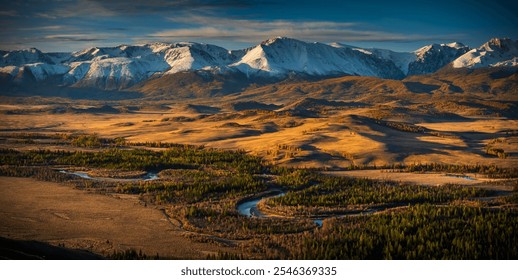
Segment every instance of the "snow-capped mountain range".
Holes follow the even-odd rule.
[[[105,89],[124,89],[150,78],[183,72],[202,71],[221,74],[242,73],[250,78],[265,77],[281,78],[294,74],[316,76],[358,75],[394,79],[399,79],[412,75],[432,73],[448,65],[454,68],[473,68],[507,66],[518,67],[518,41],[507,39],[492,39],[477,49],[472,49],[460,43],[436,44],[423,47],[413,52],[397,52],[381,49],[364,49],[337,43],[328,44],[318,43],[309,43],[289,38],[279,37],[267,40],[254,47],[242,50],[230,51],[214,45],[195,43],[155,43],[135,46],[125,45],[114,47],[93,48],[71,53],[44,53],[35,48],[12,51],[0,51],[0,73],[16,82],[21,83],[29,80],[35,82],[51,81],[59,85],[100,88]]]

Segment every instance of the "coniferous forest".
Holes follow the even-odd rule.
[[[198,146],[164,143],[133,143],[120,139],[103,139],[96,135],[36,134],[15,134],[2,137],[28,143],[51,140],[54,148],[48,150],[44,144],[38,149],[0,149],[0,176],[29,177],[44,181],[57,182],[88,191],[110,194],[120,193],[134,195],[148,205],[161,205],[170,218],[174,216],[179,227],[193,234],[191,238],[197,242],[210,242],[214,240],[241,241],[240,254],[219,254],[210,258],[291,259],[518,259],[517,170],[479,165],[420,164],[379,167],[394,172],[445,172],[449,174],[475,173],[486,178],[499,178],[499,184],[515,185],[513,191],[505,192],[474,186],[447,185],[429,186],[390,181],[327,175],[322,170],[281,167],[245,152],[214,149]],[[250,217],[240,213],[239,204],[258,198],[257,209],[260,214]],[[114,253],[111,258],[144,258],[142,253]],[[73,172],[82,172],[89,175],[91,179],[78,176]],[[157,174],[155,179],[142,179],[146,174]],[[109,177],[116,180],[102,180]]]

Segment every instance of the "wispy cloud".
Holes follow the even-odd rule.
[[[100,4],[99,2],[86,0],[79,0],[75,1],[71,1],[66,5],[58,5],[55,9],[48,12],[48,15],[58,18],[86,17],[109,17],[117,15],[117,12],[109,9]]]
[[[61,25],[49,25],[47,26],[28,27],[20,27],[19,30],[28,31],[51,31],[64,30],[68,28],[70,28],[69,27]]]
[[[177,1],[163,0],[134,0],[130,2],[126,0],[112,0],[108,1],[104,0],[89,0],[89,2],[93,2],[107,10],[109,10],[115,13],[122,14],[164,13],[190,11],[197,11],[197,12],[217,9],[240,8],[248,8],[260,4],[264,4],[269,1],[253,0],[181,0]]]
[[[219,10],[229,8],[242,8],[251,7],[265,1],[240,0],[182,0],[178,1],[162,0],[135,0],[131,1],[123,0],[71,0],[67,1],[55,0],[49,0],[45,5],[36,1],[33,6],[29,8],[35,17],[51,19],[79,17],[102,17],[125,16],[159,14],[164,15],[188,11],[206,11]],[[18,9],[23,7],[20,5],[16,5]],[[16,10],[11,11],[16,13]]]
[[[23,1],[6,1],[2,2],[4,11],[0,11],[0,16],[18,16],[25,19],[46,19],[53,20],[61,18],[67,18],[81,16],[95,17],[96,16],[114,16],[116,13],[106,8],[97,1],[85,0],[49,0],[45,1],[37,0],[25,0]]]
[[[375,42],[396,41],[403,42],[430,39],[430,36],[412,35],[386,32],[375,30],[366,30],[361,28],[362,24],[355,22],[308,21],[269,20],[231,19],[211,16],[190,15],[172,18],[168,18],[172,22],[187,25],[187,27],[164,30],[150,34],[149,38],[158,38],[162,40],[172,40],[220,39],[223,38],[243,42],[255,42],[277,36],[285,36],[310,41],[330,42],[334,41],[365,42]]]
[[[44,13],[40,12],[42,13],[36,13],[35,12],[34,17],[38,18],[53,19],[57,19],[57,16],[49,14],[50,13]]]
[[[55,34],[53,35],[48,35],[43,37],[43,39],[48,40],[52,40],[70,42],[84,42],[101,41],[107,38],[104,36],[91,36],[83,34]]]
[[[212,15],[188,14],[182,14],[181,16],[175,17],[168,17],[167,19],[172,22],[193,25],[204,26],[221,27],[225,28],[236,27],[245,28],[268,29],[280,28],[303,29],[326,28],[332,28],[334,29],[351,27],[357,25],[357,23],[349,22],[321,21],[301,21],[279,20],[260,20],[240,19],[225,17],[220,17]]]
[[[0,10],[0,16],[4,16],[13,17],[19,16],[19,13],[15,10]]]

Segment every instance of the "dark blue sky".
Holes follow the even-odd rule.
[[[93,46],[114,46],[122,44],[134,44],[158,41],[165,42],[190,41],[216,44],[231,49],[249,47],[269,38],[279,36],[286,36],[306,41],[339,42],[362,47],[377,47],[409,52],[429,43],[443,43],[458,41],[475,48],[493,37],[509,37],[518,40],[518,3],[509,0],[465,1],[444,0],[428,1],[343,1],[317,0],[278,1],[268,0],[250,1],[226,0],[222,1],[202,0],[183,0],[177,1],[155,0],[67,0],[41,1],[30,0],[26,1],[2,1],[0,8],[0,48],[5,50],[36,47],[44,51],[74,51]]]

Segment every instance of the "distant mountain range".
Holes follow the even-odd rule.
[[[440,44],[429,45],[412,52],[397,52],[381,49],[367,49],[335,43],[330,44],[316,43],[309,43],[289,38],[280,37],[267,40],[256,46],[241,50],[230,51],[214,45],[195,43],[176,43],[172,44],[158,43],[131,46],[125,45],[114,47],[96,47],[72,53],[44,53],[35,48],[11,51],[0,51],[0,67],[1,83],[24,84],[38,84],[93,88],[108,90],[122,90],[134,87],[145,87],[147,82],[166,77],[169,82],[172,74],[195,73],[203,77],[208,75],[227,76],[238,76],[252,80],[257,79],[265,80],[272,79],[276,81],[295,76],[306,77],[328,77],[349,75],[376,77],[390,79],[402,79],[408,76],[434,73],[441,69],[500,67],[518,67],[518,42],[510,39],[492,39],[478,48],[472,49],[460,43]]]

